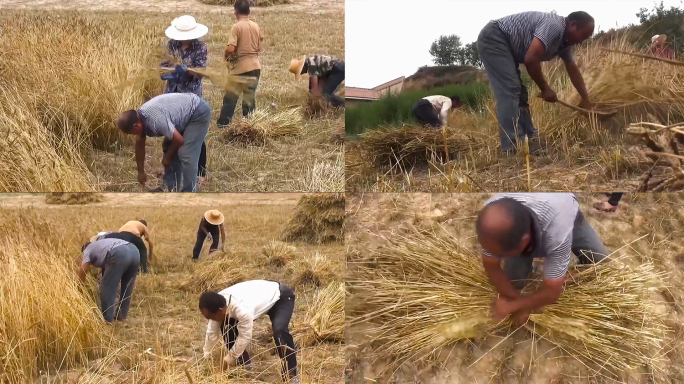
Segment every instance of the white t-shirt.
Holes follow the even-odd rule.
[[[447,117],[449,111],[452,106],[452,102],[450,98],[444,96],[438,95],[434,95],[432,96],[428,96],[423,98],[431,103],[436,112],[438,113],[439,119],[443,126],[446,126]]]

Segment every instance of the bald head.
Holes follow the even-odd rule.
[[[517,255],[523,252],[528,245],[531,239],[531,235],[532,219],[529,210],[521,203],[511,198],[502,198],[491,203],[486,206],[480,211],[476,224],[476,229],[479,241],[482,246],[487,252],[500,256]]]
[[[142,123],[136,110],[129,110],[123,112],[119,114],[117,122],[117,126],[123,133],[139,135],[142,133]]]

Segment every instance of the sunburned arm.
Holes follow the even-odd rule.
[[[511,312],[514,313],[520,311],[524,311],[528,312],[538,310],[547,305],[555,303],[561,294],[566,279],[564,277],[557,279],[543,279],[542,286],[534,293],[528,296],[521,297],[515,300],[511,301]]]
[[[141,232],[141,237],[143,237],[147,240],[149,249],[148,256],[148,258],[151,262],[153,259],[153,245],[149,231],[147,227],[142,227],[144,228],[142,234]]]
[[[575,62],[563,59],[565,66],[567,72],[570,78],[573,85],[576,89],[582,98],[585,102],[589,102],[589,96],[582,76],[580,71]]]
[[[232,45],[227,45],[224,53],[224,57],[227,59],[228,59],[230,55],[234,54],[236,51],[236,46]]]
[[[91,265],[88,263],[84,263],[79,266],[79,267],[77,272],[80,280],[84,283],[86,282],[86,277]]]
[[[482,259],[484,268],[489,280],[501,296],[509,300],[516,300],[520,298],[518,291],[513,286],[509,278],[500,266],[500,260],[499,258],[482,255]]]
[[[144,173],[145,155],[145,149],[146,139],[145,135],[142,134],[136,137],[135,148],[135,155],[138,174]]]
[[[315,94],[319,94],[321,93],[319,87],[319,80],[318,76],[312,75],[310,76],[311,80],[311,92]]]
[[[530,76],[538,86],[541,91],[543,91],[550,88],[544,77],[541,66],[541,62],[546,53],[545,45],[539,39],[535,37],[532,42],[524,58],[524,63],[528,73]]]

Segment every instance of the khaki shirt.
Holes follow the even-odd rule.
[[[259,58],[259,54],[264,36],[262,31],[258,25],[247,17],[241,17],[239,21],[232,26],[228,43],[228,45],[236,46],[237,62],[231,71],[231,74],[240,74],[254,70],[261,69]]]
[[[130,221],[126,223],[121,227],[118,232],[128,232],[133,234],[139,237],[146,233],[146,229],[145,225],[138,221]]]

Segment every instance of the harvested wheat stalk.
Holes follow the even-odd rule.
[[[339,341],[344,339],[345,324],[344,313],[345,294],[344,283],[338,282],[333,282],[324,288],[316,292],[313,301],[307,310],[305,322],[311,329],[313,333],[313,339],[303,340],[306,343],[325,341]]]
[[[355,311],[353,324],[368,323],[372,328],[368,335],[380,354],[399,360],[420,359],[457,340],[481,337],[493,332],[512,330],[507,323],[493,324],[488,316],[490,306],[497,293],[486,278],[479,256],[443,230],[429,232],[414,231],[405,236],[397,236],[387,239],[387,244],[374,253],[372,264],[362,268],[358,279],[350,279],[350,289],[364,305]],[[602,375],[613,375],[622,370],[645,366],[658,370],[657,363],[663,358],[661,352],[670,330],[664,323],[664,315],[656,308],[660,303],[652,296],[661,286],[665,274],[656,272],[651,262],[632,268],[624,265],[616,258],[612,262],[572,267],[572,277],[557,303],[544,307],[543,313],[530,316],[529,330],[556,345],[566,353]]]
[[[236,141],[245,144],[251,144],[262,145],[266,144],[268,140],[280,137],[287,136],[296,135],[300,133],[303,125],[303,120],[300,108],[296,108],[277,112],[270,112],[259,108],[246,118],[236,118],[233,122],[230,127],[225,130],[224,137],[230,141]]]

